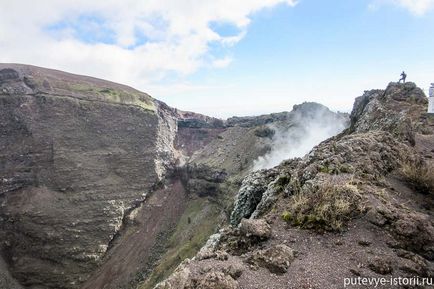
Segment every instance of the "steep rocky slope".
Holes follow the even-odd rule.
[[[272,124],[289,129],[297,123],[293,112],[246,118],[235,118],[225,121],[193,113],[176,110],[132,88],[98,79],[30,66],[11,64],[0,64],[0,248],[2,253],[0,261],[0,288],[135,288],[139,283],[142,288],[150,288],[167,276],[183,259],[193,257],[208,238],[222,224],[227,223],[229,216],[228,210],[244,176],[250,171],[255,160],[269,151],[273,141]],[[302,115],[326,109],[318,104],[300,105],[297,113]],[[345,123],[345,116],[337,116],[328,110],[327,115]]]
[[[0,107],[1,139],[1,239],[13,275],[24,285],[52,288],[71,287],[85,280],[107,251],[112,241],[122,226],[124,216],[146,198],[164,176],[168,167],[175,161],[173,141],[176,122],[164,105],[155,101],[147,95],[126,87],[103,81],[42,69],[23,66],[0,69],[1,89]]]
[[[159,289],[166,288],[270,288],[344,288],[344,278],[371,277],[434,277],[434,220],[432,211],[434,191],[433,157],[434,153],[434,119],[426,114],[427,99],[423,92],[412,83],[400,84],[392,83],[384,90],[373,90],[356,99],[351,116],[351,125],[346,131],[321,143],[303,158],[291,159],[274,168],[251,173],[244,179],[235,200],[234,208],[231,214],[231,225],[210,238],[208,242],[194,258],[185,260],[170,277],[155,287]],[[401,283],[393,288],[409,288]]]

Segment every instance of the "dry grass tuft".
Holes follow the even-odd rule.
[[[426,163],[427,162],[406,162],[401,165],[400,173],[404,180],[414,188],[418,192],[424,194],[434,194],[434,166]]]
[[[333,176],[319,185],[313,192],[300,192],[292,196],[289,201],[289,209],[282,214],[282,219],[296,226],[315,229],[335,231],[341,230],[346,222],[363,210],[363,206],[362,197],[356,186],[352,184],[352,180],[347,177],[339,176]]]

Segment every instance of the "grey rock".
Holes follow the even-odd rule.
[[[294,251],[289,247],[282,244],[278,244],[263,250],[259,250],[255,251],[248,257],[247,262],[253,264],[263,267],[267,268],[271,273],[280,274],[284,274],[288,269],[290,265],[295,258]]]
[[[198,283],[197,289],[235,289],[239,288],[237,281],[236,281],[228,274],[226,274],[222,272],[216,271],[211,271],[201,278]]]
[[[369,262],[368,267],[370,269],[376,273],[383,275],[391,274],[393,271],[392,263],[390,259],[388,257],[384,256],[378,256],[374,258]]]
[[[242,219],[239,225],[239,227],[240,233],[248,237],[253,236],[253,237],[257,237],[261,239],[267,239],[271,237],[271,228],[270,226],[265,220],[261,219]]]
[[[44,284],[45,288],[76,288],[98,267],[111,244],[124,225],[124,220],[132,209],[145,200],[146,196],[163,177],[174,162],[174,152],[173,145],[176,132],[176,121],[166,109],[145,94],[110,83],[54,71],[19,66],[14,70],[6,69],[0,70],[1,86],[11,93],[0,95],[0,143],[1,156],[0,177],[0,214],[1,218],[0,237],[10,258],[9,270],[20,283],[29,286]],[[112,88],[120,94],[118,100],[99,94],[98,85]],[[52,88],[50,93],[41,92],[44,88],[37,85],[43,82],[39,77],[48,77]],[[71,83],[77,80],[76,88],[69,87],[71,95],[66,96],[65,88]],[[89,94],[80,86],[93,88],[93,92]]]
[[[262,200],[262,196],[266,189],[270,180],[276,174],[272,170],[268,171],[263,170],[257,171],[250,174],[243,180],[241,187],[237,195],[234,208],[231,215],[230,221],[233,226],[238,225],[242,218],[249,218],[255,210],[257,206]]]

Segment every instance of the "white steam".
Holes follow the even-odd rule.
[[[271,140],[271,151],[263,156],[254,161],[254,170],[265,169],[271,168],[278,165],[284,160],[297,157],[301,157],[308,153],[312,148],[321,142],[339,133],[346,128],[348,121],[346,117],[333,113],[323,106],[314,106],[307,109],[295,109],[291,112],[288,121],[270,125],[268,126],[276,132]]]

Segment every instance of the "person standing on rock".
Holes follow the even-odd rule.
[[[401,79],[397,82],[400,83],[402,81],[404,84],[406,81],[407,74],[403,71],[401,74]]]

